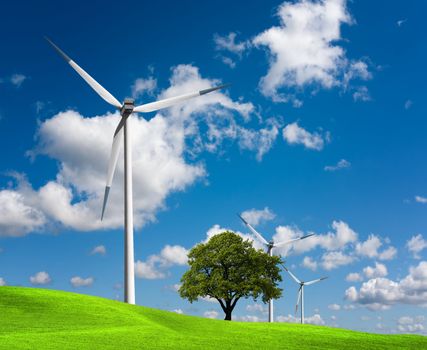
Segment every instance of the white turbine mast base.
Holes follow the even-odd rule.
[[[124,126],[124,173],[125,203],[124,207],[125,213],[125,235],[124,239],[125,243],[124,254],[124,272],[125,276],[124,291],[124,302],[131,304],[135,304],[135,285],[134,262],[134,244],[133,221],[133,211],[132,168],[132,148],[131,129],[129,126],[130,119],[126,119]]]

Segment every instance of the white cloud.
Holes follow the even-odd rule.
[[[426,197],[418,196],[419,195],[415,196],[415,200],[416,202],[425,204],[427,203],[427,199]]]
[[[333,221],[332,226],[333,232],[328,232],[325,234],[316,234],[316,235],[300,241],[281,247],[276,248],[275,252],[283,256],[294,254],[298,255],[299,254],[304,253],[319,247],[329,251],[334,251],[342,249],[357,241],[357,233],[350,228],[348,224],[342,221]],[[273,237],[273,241],[280,242],[296,238],[301,236],[307,234],[295,227],[289,226],[278,226],[276,229],[276,233]]]
[[[423,324],[425,320],[425,316],[410,317],[412,316],[401,316],[397,321],[397,328],[398,332],[405,333],[424,333],[425,329],[425,328]]]
[[[371,279],[372,278],[384,277],[387,276],[388,272],[388,271],[385,265],[377,262],[375,262],[375,267],[368,266],[363,269],[363,272],[366,277]]]
[[[359,282],[363,280],[362,276],[358,273],[349,273],[346,277],[346,281],[351,282]]]
[[[152,77],[149,77],[145,79],[143,78],[137,78],[131,88],[132,90],[132,94],[133,98],[137,98],[145,94],[152,96],[157,87],[157,79],[156,79]]]
[[[0,189],[0,231],[3,236],[17,236],[40,230],[48,224],[80,231],[89,231],[101,229],[123,227],[123,163],[119,160],[104,221],[100,222],[100,208],[104,192],[106,168],[110,151],[112,136],[120,118],[118,113],[87,118],[74,111],[68,110],[42,122],[37,133],[38,145],[27,154],[34,158],[38,155],[46,156],[58,162],[58,172],[54,179],[49,180],[36,190],[22,178],[18,179],[18,185],[14,188]],[[221,123],[233,125],[234,129],[243,128],[237,124],[235,113],[247,121],[254,108],[252,104],[234,101],[223,92],[216,92],[160,112],[148,121],[136,116],[130,119],[132,132],[133,166],[135,174],[156,174],[156,176],[134,176],[133,186],[134,194],[134,218],[135,228],[139,228],[145,224],[154,220],[157,212],[165,208],[165,200],[169,194],[184,190],[206,175],[206,170],[203,164],[196,161],[191,162],[188,157],[198,150],[207,150],[211,144],[209,137],[200,131],[198,124],[217,125],[222,139],[227,138],[238,139],[242,133],[228,135]],[[201,76],[197,67],[189,65],[180,65],[173,68],[170,80],[171,86],[162,92],[158,97],[165,98],[216,85],[220,81],[205,79]],[[256,149],[257,155],[261,157],[260,149]]]
[[[344,159],[341,159],[336,165],[326,166],[324,168],[325,171],[331,171],[331,172],[343,169],[348,168],[351,166],[351,163],[348,161]]]
[[[412,236],[410,240],[407,241],[406,246],[408,250],[412,253],[414,258],[416,259],[420,259],[421,258],[419,254],[425,249],[427,248],[427,240],[424,240],[423,235],[419,234],[415,236]]]
[[[397,254],[397,250],[395,247],[391,246],[388,247],[388,248],[383,251],[378,255],[378,259],[381,260],[391,260],[395,258]]]
[[[253,208],[242,212],[241,215],[250,225],[256,226],[260,224],[261,222],[265,221],[269,221],[275,218],[276,215],[267,207],[263,207],[265,208],[260,210]]]
[[[180,309],[175,309],[171,311],[174,312],[178,314],[184,314],[183,310],[179,308]]]
[[[254,303],[255,304],[250,304],[246,306],[246,310],[249,312],[257,312],[262,313],[264,314],[268,312],[268,310],[267,306],[262,304]]]
[[[94,279],[93,277],[83,278],[79,276],[75,276],[70,279],[70,283],[71,283],[73,287],[77,288],[78,287],[88,287],[93,285]]]
[[[253,235],[249,234],[245,234],[241,232],[227,228],[224,228],[217,224],[216,224],[209,228],[206,234],[206,239],[202,242],[206,242],[212,237],[225,231],[228,231],[233,232],[240,236],[244,240],[249,240],[256,249],[264,249],[264,247],[262,243],[261,243],[256,239],[254,239]]]
[[[149,279],[162,279],[167,277],[167,269],[175,265],[187,265],[188,256],[188,250],[182,246],[176,245],[172,246],[167,244],[161,251],[159,255],[150,255],[146,261],[137,260],[135,264],[135,274],[138,278]]]
[[[370,235],[366,241],[362,242],[356,244],[356,253],[361,256],[365,256],[371,258],[377,257],[378,255],[378,250],[382,245],[382,243],[379,237],[375,235]]]
[[[218,312],[214,310],[209,310],[211,311],[205,311],[203,314],[204,317],[206,318],[215,319],[217,318],[219,314]]]
[[[317,262],[312,259],[311,257],[305,256],[301,265],[302,266],[311,270],[314,271],[317,269]]]
[[[266,320],[258,316],[252,315],[244,315],[246,316],[241,316],[236,318],[236,320],[244,322],[262,322]]]
[[[27,201],[23,194],[12,190],[2,190],[0,193],[0,236],[22,236],[31,231],[38,231],[46,224],[46,218],[42,211],[32,205],[31,201]]]
[[[305,323],[309,324],[320,325],[325,325],[325,322],[319,314],[314,314],[314,315],[306,317],[304,317]],[[289,314],[288,316],[277,316],[276,319],[279,322],[298,323],[302,322],[300,318]]]
[[[323,136],[317,132],[311,133],[299,126],[297,122],[289,124],[283,129],[283,137],[285,141],[289,144],[294,145],[299,145],[297,144],[303,145],[307,148],[319,151],[323,149],[325,141]]]
[[[353,286],[347,289],[344,296],[350,301],[363,305],[372,310],[382,310],[387,309],[396,304],[409,304],[427,307],[427,261],[422,261],[415,267],[410,267],[408,275],[399,281],[395,281],[381,277],[371,279],[361,285],[359,291]]]
[[[335,0],[307,1],[303,0],[292,3],[286,1],[280,5],[277,12],[281,25],[272,27],[257,35],[253,40],[253,44],[258,47],[264,46],[268,48],[270,56],[270,65],[268,73],[260,80],[260,88],[262,93],[276,101],[284,102],[296,99],[288,90],[293,87],[302,88],[310,85],[316,87],[320,86],[327,89],[342,85],[346,86],[351,77],[367,80],[370,76],[365,63],[361,61],[354,61],[347,59],[344,49],[337,42],[342,39],[340,30],[341,24],[352,24],[352,19],[347,10],[345,0]]]
[[[359,101],[366,102],[371,100],[371,96],[370,95],[367,87],[365,86],[361,86],[355,89],[357,90],[353,93],[353,97],[354,101]]]
[[[106,249],[104,245],[101,245],[94,247],[91,252],[90,254],[93,255],[97,254],[104,255],[106,254]]]
[[[328,304],[328,309],[335,311],[339,311],[341,308],[342,307],[338,304],[330,304],[329,306]]]
[[[1,277],[0,278],[0,286],[6,286],[7,284],[5,279]]]
[[[333,252],[328,252],[323,254],[322,256],[322,260],[321,265],[325,270],[330,270],[335,269],[339,267],[347,265],[353,262],[354,261],[354,257],[345,254],[339,251],[331,251]]]
[[[272,148],[274,143],[276,139],[279,134],[279,123],[275,119],[271,118],[266,121],[267,127],[256,130],[239,127],[237,129],[239,144],[240,149],[244,150],[248,150],[256,152],[256,160],[261,161],[263,156]]]
[[[15,87],[19,88],[22,84],[24,81],[28,79],[25,75],[21,74],[13,74],[10,79],[10,81]]]
[[[225,36],[221,36],[217,34],[214,35],[215,50],[220,51],[225,51],[230,52],[240,57],[241,57],[244,52],[249,48],[249,43],[244,41],[238,42],[236,40],[237,33],[231,32]]]
[[[30,280],[31,284],[36,285],[44,285],[48,284],[52,281],[48,273],[44,271],[41,271],[30,277]]]

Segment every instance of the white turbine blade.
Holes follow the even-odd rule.
[[[98,95],[102,98],[108,103],[120,109],[122,105],[116,98],[103,87],[76,63],[48,38],[46,39],[53,47],[66,62],[86,81]]]
[[[295,315],[297,314],[298,308],[300,302],[301,296],[301,291],[302,287],[301,285],[298,291],[298,293],[297,300],[295,310]]]
[[[135,107],[132,111],[137,112],[146,113],[155,111],[169,107],[186,100],[199,96],[204,95],[209,93],[226,87],[231,84],[226,84],[219,86],[215,87],[190,93],[162,100],[141,105]]]
[[[296,282],[300,284],[301,282],[294,274],[283,265],[282,265],[284,268],[288,273],[294,280]]]
[[[252,227],[241,215],[237,214],[239,217],[243,222],[249,229],[260,241],[266,245],[270,244],[265,239],[265,238]]]
[[[279,243],[274,243],[274,247],[276,247],[286,245],[294,242],[297,241],[305,239],[314,235],[315,234],[310,234],[308,235],[307,235],[297,238],[286,241],[278,242]]]
[[[102,211],[101,217],[101,221],[102,221],[108,199],[108,197],[112,182],[120,151],[123,140],[123,127],[114,135],[113,141],[108,167],[107,178],[104,196]]]
[[[311,285],[321,281],[327,278],[328,277],[323,277],[321,278],[307,282],[303,283],[306,285]]]

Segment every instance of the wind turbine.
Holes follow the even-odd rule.
[[[292,278],[294,281],[300,285],[298,292],[297,301],[295,309],[295,314],[296,316],[298,310],[298,306],[301,301],[301,308],[300,306],[301,312],[301,324],[304,324],[304,286],[306,286],[314,284],[328,278],[329,277],[324,277],[307,282],[301,281],[290,271],[283,265],[282,265],[284,268]]]
[[[131,130],[128,124],[128,119],[134,112],[145,113],[152,112],[169,107],[186,100],[209,93],[228,86],[229,85],[223,85],[189,93],[182,95],[136,106],[133,99],[129,98],[125,98],[123,103],[120,102],[85,71],[48,38],[46,39],[58,53],[90,86],[100,97],[120,111],[121,119],[114,133],[112,147],[108,167],[106,184],[101,216],[101,220],[103,219],[114,174],[117,163],[122,142],[124,138],[124,187],[125,191],[124,200],[124,224],[125,228],[124,251],[125,260],[124,264],[125,286],[124,301],[130,304],[135,304],[134,250],[133,225],[132,173],[132,160],[131,137]]]
[[[273,255],[273,248],[279,247],[282,246],[301,240],[305,239],[314,235],[315,234],[310,234],[293,239],[285,241],[280,242],[268,241],[249,224],[241,215],[237,214],[238,216],[249,229],[255,236],[267,249],[267,253],[271,256]],[[273,311],[273,301],[271,298],[269,301],[269,322],[274,322]]]

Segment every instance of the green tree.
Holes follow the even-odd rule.
[[[264,303],[271,299],[280,298],[282,291],[277,285],[281,280],[279,265],[281,259],[275,255],[271,257],[261,250],[256,250],[248,240],[244,240],[238,235],[229,231],[214,236],[206,243],[201,243],[192,248],[188,255],[190,268],[181,278],[182,285],[179,290],[180,296],[187,299],[192,303],[202,297],[216,298],[225,314],[225,320],[232,320],[232,312],[240,298],[251,298],[255,300],[260,297]]]

